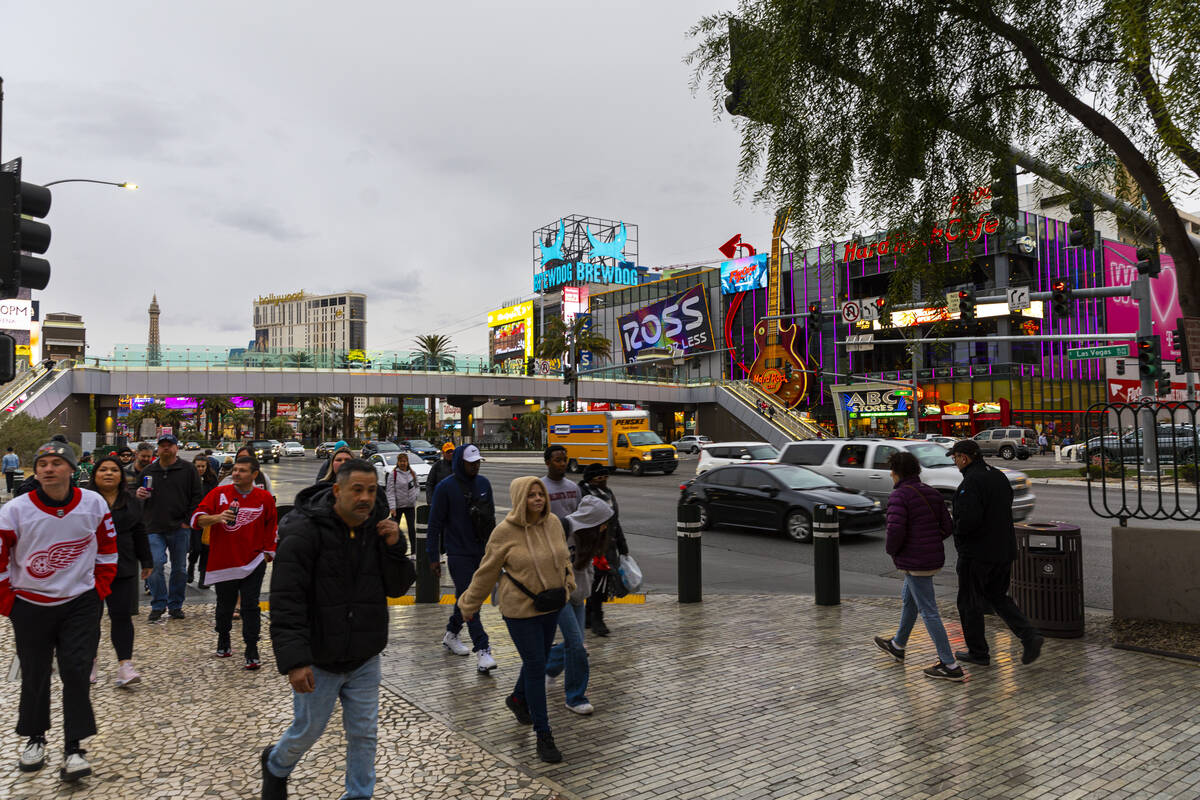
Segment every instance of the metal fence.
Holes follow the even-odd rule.
[[[1089,505],[1097,516],[1117,519],[1122,526],[1130,519],[1161,520],[1192,520],[1200,518],[1200,494],[1197,483],[1200,470],[1200,441],[1197,434],[1197,415],[1200,405],[1194,401],[1184,402],[1147,401],[1139,403],[1106,403],[1092,406],[1085,416],[1083,442],[1080,446],[1080,454],[1087,474]]]

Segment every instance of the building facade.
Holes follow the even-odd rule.
[[[302,351],[314,353],[346,353],[350,351],[366,349],[366,294],[352,292],[324,295],[314,295],[301,291],[289,294],[260,296],[253,304],[253,321],[255,333],[255,349],[260,351],[273,350]]]
[[[84,359],[86,348],[86,329],[82,316],[63,312],[54,312],[46,315],[42,323],[42,357],[56,361],[64,359],[80,360]]]

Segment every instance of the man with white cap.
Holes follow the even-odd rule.
[[[445,550],[447,563],[457,596],[467,589],[483,558],[487,541],[495,524],[495,507],[490,481],[478,474],[482,457],[477,446],[469,444],[454,450],[451,476],[441,481],[434,491],[428,526],[427,554],[433,573],[440,576],[441,552]],[[467,656],[472,650],[477,654],[477,671],[485,673],[495,668],[497,664],[491,654],[489,640],[478,614],[466,623],[472,640],[471,650],[458,638],[465,622],[457,603],[447,625],[441,644],[453,654]]]
[[[78,780],[92,772],[79,743],[97,732],[90,697],[90,675],[100,636],[100,602],[108,595],[118,567],[117,537],[106,501],[98,494],[71,486],[71,477],[78,465],[71,445],[52,441],[38,448],[32,464],[40,486],[0,507],[0,612],[11,618],[22,677],[16,732],[28,738],[17,765],[23,771],[37,771],[45,765],[46,733],[50,726],[52,665],[56,652],[62,691],[65,750],[60,776],[63,780]]]

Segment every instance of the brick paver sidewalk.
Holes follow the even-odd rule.
[[[1194,665],[1110,649],[1100,641],[1048,641],[1042,659],[1029,668],[1019,665],[1019,646],[989,618],[995,657],[991,668],[970,668],[971,680],[961,685],[928,680],[919,671],[936,659],[919,621],[910,642],[908,664],[897,664],[873,648],[870,637],[894,630],[899,602],[888,599],[848,599],[840,607],[818,608],[805,596],[709,597],[700,605],[680,606],[670,597],[651,597],[646,605],[612,607],[606,616],[614,635],[604,640],[589,635],[595,715],[581,718],[565,709],[560,693],[551,700],[552,725],[566,761],[546,766],[536,759],[531,731],[515,722],[502,704],[520,665],[495,608],[482,611],[500,667],[490,676],[477,675],[472,659],[450,655],[438,644],[448,611],[444,606],[394,606],[392,641],[384,660],[378,798],[585,798],[589,800],[832,798],[1200,797],[1200,690]],[[0,682],[0,748],[10,762],[0,765],[0,798],[250,798],[258,793],[258,753],[290,720],[290,691],[271,669],[246,674],[237,659],[212,658],[211,607],[190,606],[188,620],[150,627],[139,616],[135,651],[146,681],[131,692],[111,688],[114,661],[106,633],[101,645],[101,682],[93,691],[101,732],[87,743],[96,774],[70,791],[57,782],[61,729],[53,731],[51,763],[39,774],[17,772],[16,683]],[[293,798],[336,797],[341,790],[342,729],[336,715],[323,739],[293,774]],[[0,619],[0,666],[6,666],[12,654],[11,627]],[[961,647],[960,633],[947,605],[944,609],[953,642]]]

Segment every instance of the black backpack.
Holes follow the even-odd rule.
[[[495,516],[494,505],[489,501],[477,495],[473,490],[473,482],[469,483],[461,478],[457,478],[466,506],[467,515],[477,540],[482,544],[486,544],[495,526]]]

